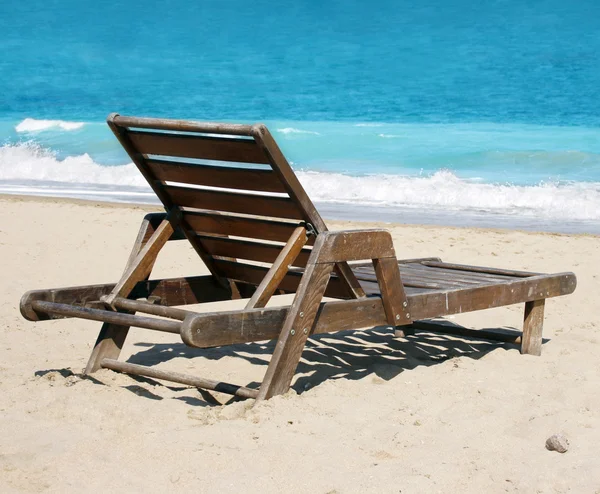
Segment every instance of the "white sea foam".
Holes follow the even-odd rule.
[[[41,120],[30,118],[26,118],[18,124],[14,129],[18,132],[36,132],[54,129],[57,128],[68,131],[79,129],[85,125],[83,122],[76,122],[57,120]]]
[[[85,184],[99,184],[129,186],[145,186],[145,181],[133,163],[120,166],[102,166],[94,162],[88,154],[69,157],[62,160],[58,159],[54,153],[33,143],[0,146],[0,180],[16,180],[25,181],[30,180]]]
[[[383,134],[378,134],[378,137],[385,138],[399,138],[404,136],[393,134],[385,134],[381,133]]]
[[[375,206],[419,208],[424,210],[455,211],[467,211],[485,213],[491,213],[571,220],[600,220],[600,183],[577,182],[570,184],[544,183],[533,186],[526,186],[491,184],[462,180],[449,171],[439,171],[428,177],[410,177],[395,175],[375,175],[358,177],[338,174],[305,171],[299,173],[300,180],[315,201],[330,202],[356,203]]]
[[[291,127],[287,127],[285,128],[281,128],[277,129],[277,131],[287,135],[288,134],[302,134],[321,135],[317,132],[299,129]]]
[[[383,207],[390,211],[396,208],[410,208],[416,211],[431,212],[467,211],[472,213],[513,215],[556,220],[600,220],[600,182],[577,182],[562,184],[549,182],[531,186],[483,183],[479,181],[461,179],[449,171],[439,171],[432,175],[418,177],[395,175],[352,176],[338,173],[299,171],[297,175],[314,202],[322,202]],[[115,189],[115,195],[127,196],[127,201],[136,202],[136,194],[151,191],[135,165],[103,166],[97,163],[87,154],[60,159],[53,153],[33,143],[0,146],[0,183],[0,191],[9,192],[11,181],[21,187],[31,184],[30,193],[35,194],[40,182],[44,182],[44,194],[68,195],[69,188],[79,191],[78,196],[84,196],[87,189],[90,197]]]

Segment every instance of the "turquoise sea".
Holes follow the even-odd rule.
[[[103,121],[109,113],[219,121],[266,122],[325,217],[441,224],[511,227],[541,230],[600,233],[600,2],[588,0],[569,2],[555,0],[431,1],[424,4],[403,0],[370,2],[356,1],[252,2],[102,1],[47,1],[0,2],[0,192],[78,197],[131,202],[153,202],[151,193]]]

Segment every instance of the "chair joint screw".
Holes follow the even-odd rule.
[[[290,333],[292,336],[295,335],[295,331],[293,328],[290,332]]]
[[[308,334],[308,328],[304,328],[303,332],[305,333],[303,334]]]
[[[407,307],[408,304],[407,301],[404,301],[403,303],[403,307]]]
[[[395,316],[396,320],[399,320],[400,319],[400,315],[398,314]]]
[[[410,319],[410,313],[406,313],[406,318],[409,319]]]
[[[304,312],[300,312],[299,315],[301,318],[304,317]]]

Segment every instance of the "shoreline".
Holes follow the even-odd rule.
[[[439,224],[424,222],[408,222],[377,220],[352,219],[347,217],[333,218],[330,214],[324,213],[323,217],[326,222],[335,223],[349,223],[367,226],[376,224],[386,226],[400,226],[436,229],[453,229],[460,230],[471,229],[486,232],[502,233],[515,232],[526,234],[538,234],[560,236],[591,237],[600,237],[600,232],[566,232],[507,227],[499,227]],[[65,197],[17,194],[12,194],[0,192],[0,201],[57,204],[70,204],[100,208],[115,209],[123,208],[148,212],[155,212],[163,210],[160,203],[153,204],[115,201],[69,197]],[[322,204],[318,204],[317,209],[320,211],[329,209]]]

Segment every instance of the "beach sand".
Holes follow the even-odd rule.
[[[1,320],[0,345],[0,492],[126,492],[213,491],[350,493],[359,492],[600,492],[600,354],[598,237],[457,228],[328,222],[331,229],[380,226],[392,230],[398,258],[438,256],[447,261],[546,272],[574,271],[579,279],[575,294],[547,301],[542,357],[522,356],[515,346],[421,334],[396,340],[388,330],[373,330],[329,334],[309,341],[292,392],[253,407],[253,400],[233,402],[226,395],[213,395],[183,386],[130,377],[104,370],[85,380],[81,375],[100,326],[97,322],[71,319],[34,323],[23,320],[18,309],[19,299],[26,290],[117,281],[147,207],[105,205],[70,200],[0,197]],[[272,350],[272,342],[206,350],[187,349],[177,337],[138,329],[131,331],[121,359],[246,385],[261,382]],[[206,272],[199,260],[185,242],[172,242],[162,251],[152,277],[188,275]],[[451,320],[474,328],[521,327],[523,305],[457,316]],[[545,440],[554,433],[564,433],[571,445],[565,455],[545,450]]]

